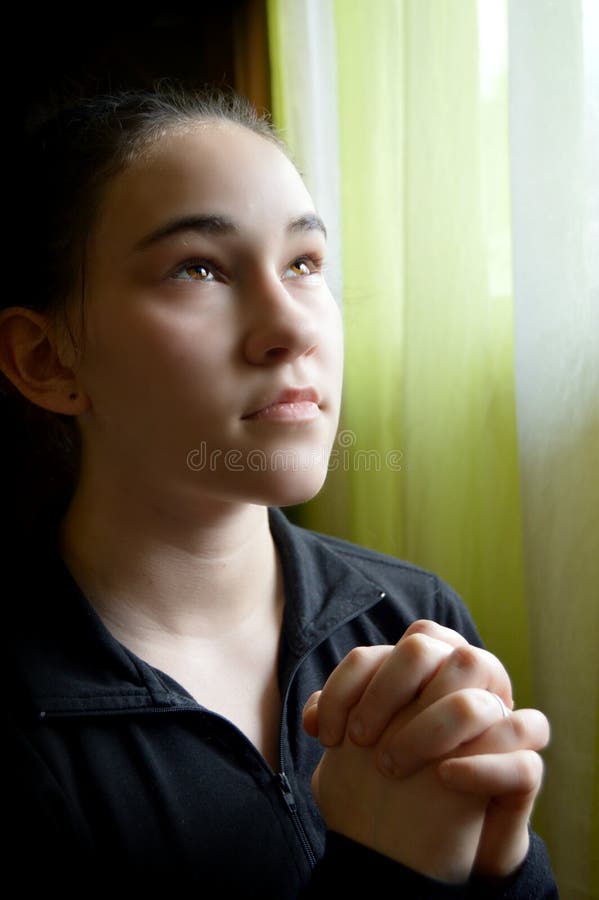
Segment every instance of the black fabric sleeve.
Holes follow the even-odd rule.
[[[516,872],[506,878],[496,879],[474,877],[466,884],[447,884],[420,874],[336,832],[327,831],[325,853],[315,868],[310,885],[302,895],[301,900],[329,900],[340,895],[348,900],[372,896],[373,891],[391,887],[397,900],[559,900],[559,894],[546,849],[540,838],[532,832],[529,850],[526,858]]]
[[[336,897],[364,899],[373,896],[375,891],[392,889],[393,898],[412,898],[416,900],[457,900],[468,897],[466,885],[449,885],[419,874],[383,855],[336,832],[327,831],[325,852],[315,868],[309,887],[302,896],[302,900],[331,900]]]
[[[10,882],[16,884],[23,895],[40,890],[60,891],[63,897],[75,896],[82,891],[81,872],[89,871],[93,860],[92,846],[85,822],[70,805],[50,769],[31,743],[17,730],[12,730],[8,743],[7,776],[5,787],[4,804],[7,837],[5,843],[5,873],[12,872]]]
[[[558,889],[545,845],[538,835],[531,831],[529,851],[526,858],[516,872],[507,878],[501,879],[478,878],[474,877],[471,882],[469,897],[473,900],[526,900],[530,898],[537,900],[558,900],[559,894]]]

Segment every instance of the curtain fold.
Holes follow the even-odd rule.
[[[319,171],[318,185],[336,185],[334,229],[340,228],[340,285],[346,332],[346,374],[341,424],[328,483],[319,496],[295,512],[300,523],[404,558],[437,572],[463,594],[489,648],[503,660],[512,676],[517,704],[542,707],[554,726],[546,782],[534,824],[549,844],[563,897],[581,900],[596,896],[598,871],[597,730],[597,618],[599,406],[599,204],[596,173],[599,154],[599,17],[596,0],[506,2],[500,0],[321,0],[317,21],[314,0],[268,0],[275,117],[308,174]],[[309,133],[324,124],[335,140],[331,153]]]
[[[337,41],[338,103],[343,253],[343,304],[346,350],[345,385],[341,428],[338,441],[348,505],[343,537],[395,554],[403,545],[403,421],[397,413],[401,406],[405,344],[403,308],[405,272],[404,249],[404,62],[402,52],[403,12],[399,3],[351,3],[335,0],[334,13]]]
[[[436,571],[452,583],[470,605],[487,645],[505,661],[514,680],[516,701],[523,706],[531,701],[527,613],[524,597],[513,355],[513,299],[511,277],[507,71],[507,7],[505,2],[414,2],[404,4],[406,19],[406,234],[405,238],[406,280],[405,314],[406,344],[403,399],[395,414],[404,417],[406,455],[413,468],[406,473],[405,499],[406,539],[401,552],[410,559]]]
[[[592,799],[597,790],[597,737],[599,714],[599,502],[599,230],[599,17],[596,3],[572,2],[548,5],[540,0],[530,0],[525,4],[513,4],[510,23],[511,123],[517,397],[526,569],[534,665],[535,695],[552,722],[553,740],[547,752],[547,776],[541,804],[547,835],[566,896],[586,899],[594,865],[595,896],[599,896],[599,811]]]

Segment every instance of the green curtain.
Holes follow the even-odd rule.
[[[291,513],[300,523],[406,559],[438,573],[464,596],[487,646],[504,661],[512,677],[517,705],[536,705],[549,715],[553,731],[545,785],[533,824],[548,841],[564,900],[587,900],[597,894],[598,772],[598,497],[599,295],[596,238],[599,223],[596,173],[599,9],[594,0],[530,1],[510,5],[501,0],[267,0],[274,122],[282,126],[309,185],[315,163],[301,137],[331,122],[318,114],[325,94],[336,107],[335,155],[327,161],[331,177],[339,181],[339,218],[342,234],[341,291],[346,337],[346,371],[341,423],[328,482],[317,498]],[[323,79],[314,62],[330,55],[336,77]],[[515,138],[518,159],[510,158]]]
[[[509,666],[520,706],[531,701],[528,633],[523,592],[513,361],[507,117],[507,57],[490,77],[481,62],[478,7],[474,0],[416,0],[412,2],[339,0],[333,4],[336,39],[346,369],[342,421],[333,457],[333,476],[321,494],[297,514],[304,524],[407,559],[439,573],[465,597],[487,644]],[[280,19],[298,6],[271,3],[271,45],[275,120],[293,136],[294,85],[287,82]],[[339,495],[344,516],[334,513]]]

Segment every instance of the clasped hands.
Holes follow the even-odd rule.
[[[500,877],[513,873],[525,858],[529,843],[528,821],[543,778],[543,764],[538,752],[549,742],[549,725],[543,713],[533,709],[514,710],[510,679],[500,660],[487,651],[470,645],[459,633],[431,621],[421,620],[412,624],[395,646],[358,647],[350,652],[334,670],[321,690],[312,695],[304,705],[303,728],[322,743],[326,750],[312,778],[312,788],[327,827],[392,858],[419,873],[450,883],[466,882],[471,874]],[[499,697],[510,711],[507,717]]]

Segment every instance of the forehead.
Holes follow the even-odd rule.
[[[242,126],[227,122],[204,122],[164,134],[109,182],[97,217],[94,242],[109,243],[113,249],[133,247],[146,235],[173,218],[208,214],[234,218],[247,233],[283,228],[295,216],[314,209],[309,193],[293,164],[275,144]]]

